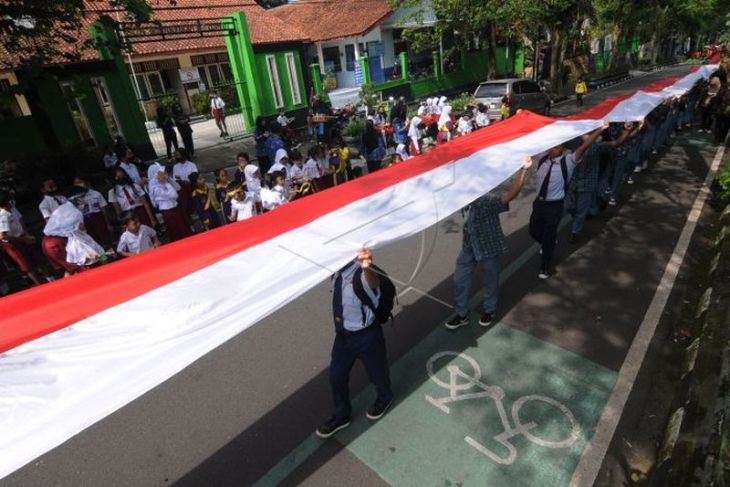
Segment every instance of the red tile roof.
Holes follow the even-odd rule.
[[[253,45],[267,45],[279,43],[304,42],[309,40],[307,34],[296,26],[284,22],[261,7],[253,0],[176,0],[174,5],[167,0],[147,0],[153,8],[152,20],[162,21],[199,20],[216,20],[242,10],[246,15]],[[138,42],[133,45],[133,56],[149,56],[159,54],[173,55],[179,53],[209,51],[226,51],[225,38],[222,36],[179,39],[157,40],[149,42]],[[67,53],[78,52],[80,56],[80,61],[89,61],[98,59],[95,50],[83,42],[89,39],[88,26],[102,15],[107,15],[117,21],[117,17],[108,0],[87,0],[83,29],[78,34],[79,43],[61,45],[60,50]],[[7,53],[0,43],[0,68],[8,68],[17,63],[17,59]],[[63,63],[68,61],[60,59],[54,63]],[[124,16],[120,15],[120,20],[125,21]]]
[[[304,31],[312,42],[322,41],[362,35],[368,32],[393,12],[387,0],[304,0],[271,9],[268,13],[273,14],[287,24]]]

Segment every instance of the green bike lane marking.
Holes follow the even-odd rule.
[[[351,427],[334,437],[361,461],[392,485],[557,485],[568,485],[586,444],[592,436],[604,406],[613,388],[617,373],[572,353],[503,324],[497,324],[487,332],[474,323],[454,333],[444,329],[435,331],[402,358],[392,369],[392,380],[401,393],[392,410],[376,423],[356,415]],[[353,400],[353,411],[364,411],[375,397],[371,386]],[[438,382],[429,376],[427,365],[434,354],[450,350],[463,356],[444,355],[433,362],[433,373]],[[497,441],[506,429],[527,431],[527,435],[512,430],[514,436]],[[481,377],[475,377],[474,361],[481,371]],[[502,406],[506,424],[498,411]],[[504,397],[495,401],[502,390]],[[519,423],[515,423],[514,407]]]
[[[395,406],[381,421],[383,421],[398,410],[408,399],[401,388],[407,379],[401,377],[402,362],[417,353],[420,349],[435,340],[439,340],[443,346],[439,351],[446,350],[465,350],[476,343],[477,338],[474,334],[485,330],[472,323],[470,330],[460,329],[455,333],[439,328],[432,332],[420,342],[414,345],[413,349],[400,359],[391,370],[392,378],[398,401]],[[255,487],[263,487],[273,485],[277,485],[285,479],[319,449],[324,442],[315,435],[311,434],[254,484]],[[540,247],[536,244],[532,244],[520,255],[502,270],[499,277],[500,285],[506,281],[535,255]],[[373,398],[372,387],[368,386],[353,399],[353,405],[356,412],[365,410]],[[353,433],[374,425],[362,417],[362,424],[359,418],[354,420],[347,437],[342,431],[336,438],[347,438],[354,440]],[[504,350],[508,350],[514,355],[511,362],[518,362],[527,358],[528,351],[522,350],[517,353],[517,348],[510,344],[508,339],[503,345]],[[505,328],[516,336],[523,335],[538,344],[548,344],[526,334],[502,325],[498,325],[485,336],[490,337],[499,330]],[[470,308],[475,309],[479,308],[485,291],[481,289],[469,302]],[[426,366],[429,356],[421,363],[412,367],[427,377]],[[487,371],[488,359],[482,357],[478,361],[484,375]],[[582,428],[582,440],[575,445],[583,444],[591,437],[586,435],[586,430]],[[473,448],[465,443],[463,437],[453,446]],[[421,398],[425,405],[444,416],[448,416],[430,404]],[[466,404],[473,401],[466,401],[461,404],[457,403],[453,404],[455,413]],[[613,373],[582,358],[582,360],[606,373]],[[558,347],[552,346],[554,350],[579,358],[581,358]],[[570,222],[566,216],[561,222],[560,230]],[[362,461],[370,466],[380,475],[386,478],[377,468],[373,468],[367,461],[361,458]],[[503,373],[510,377],[512,368],[511,364]],[[420,376],[413,384],[422,384],[425,379]],[[521,436],[514,439],[516,443],[524,440]],[[358,447],[359,443],[352,441],[353,449]],[[482,399],[484,406],[488,406],[486,399]],[[443,395],[448,395],[448,390],[444,389]],[[511,405],[507,404],[508,416]],[[592,383],[592,378],[588,375],[588,381]],[[435,396],[439,397],[439,392],[435,390]],[[464,344],[464,339],[472,341]],[[596,419],[600,412],[600,407],[596,414]],[[433,387],[440,389],[434,382]],[[562,396],[552,396],[557,399]],[[551,359],[545,363],[552,363]],[[534,404],[527,404],[526,408]],[[445,421],[443,417],[438,421]],[[428,481],[429,486],[433,480]],[[563,374],[569,374],[564,370]]]

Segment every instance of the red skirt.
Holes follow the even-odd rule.
[[[134,208],[133,208],[132,212],[136,218],[141,222],[139,223],[152,227],[156,226],[150,221],[149,214],[144,206],[139,206]]]
[[[178,194],[178,205],[186,216],[192,212],[191,204],[192,190],[191,184],[187,181],[179,181],[181,188]]]
[[[66,249],[67,239],[62,237],[52,236],[45,236],[41,242],[42,250],[48,261],[55,270],[63,270],[67,272],[75,272],[80,268],[75,264],[66,261]]]
[[[15,264],[20,272],[25,274],[34,270],[37,266],[33,251],[31,246],[22,242],[1,242],[0,247],[5,253]]]
[[[87,233],[98,243],[104,248],[108,248],[112,246],[112,239],[107,225],[106,220],[101,212],[89,214],[84,220],[84,223]]]
[[[174,207],[176,208],[161,211],[170,240],[175,241],[190,236],[192,233],[187,220],[179,207]]]

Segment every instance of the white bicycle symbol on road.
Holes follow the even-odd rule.
[[[451,413],[448,404],[459,401],[476,400],[489,397],[494,400],[504,431],[493,439],[505,447],[509,453],[506,457],[502,457],[482,444],[471,436],[464,437],[466,443],[473,447],[493,461],[502,465],[511,465],[517,457],[517,450],[510,440],[519,434],[536,445],[554,449],[571,447],[580,436],[581,429],[570,410],[563,404],[549,397],[538,395],[528,395],[520,397],[512,404],[511,415],[514,427],[510,423],[503,401],[506,395],[501,387],[488,385],[481,382],[481,371],[477,362],[471,357],[465,354],[452,351],[443,351],[433,355],[427,362],[427,369],[430,379],[441,387],[449,390],[449,395],[441,398],[435,398],[429,395],[424,396],[427,401],[447,414]],[[571,426],[569,435],[565,439],[556,440],[540,438],[531,432],[537,425],[534,421],[524,422],[520,419],[520,410],[527,402],[542,402],[557,408]],[[448,382],[437,375],[441,370],[434,368],[436,361],[445,357],[460,358],[471,370],[472,374],[468,374],[458,365],[450,364],[445,369],[448,374]]]

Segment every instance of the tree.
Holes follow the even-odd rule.
[[[127,18],[139,22],[149,21],[152,10],[147,0],[110,0],[92,3],[84,0],[10,0],[0,2],[0,33],[5,51],[19,64],[25,66],[38,66],[51,61],[73,61],[78,59],[88,40],[87,36],[78,34],[87,27],[85,20],[108,16],[116,11]],[[74,46],[74,49],[60,49],[61,45]],[[175,0],[166,0],[171,5],[175,4]],[[97,7],[100,2],[105,7]]]

